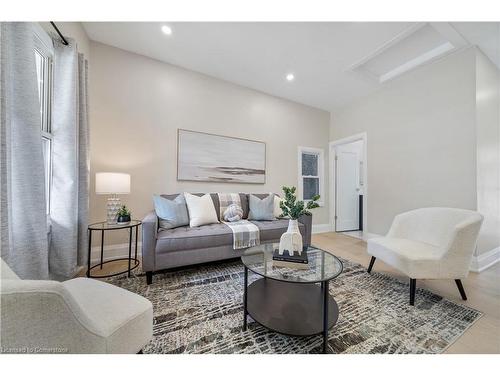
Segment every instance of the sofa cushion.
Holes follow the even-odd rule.
[[[192,228],[188,226],[165,230],[158,232],[156,250],[159,253],[207,248],[223,246],[232,246],[233,242],[233,235],[231,229],[223,223],[200,226]],[[288,219],[281,219],[272,221],[251,221],[260,229],[260,238],[261,242],[266,242],[273,241],[278,242],[282,234],[287,230],[288,224]],[[302,234],[306,232],[303,224],[299,222],[299,229]]]
[[[279,242],[281,235],[287,230],[288,226],[288,219],[278,219],[271,221],[250,221],[254,224],[259,228],[260,232],[260,238],[261,242],[275,241]],[[299,222],[299,230],[303,236],[305,232],[305,228],[303,224]]]
[[[197,227],[209,224],[215,223],[219,223],[219,219],[214,206],[213,201],[209,194],[206,194],[200,197],[194,195],[189,193],[184,193],[185,198],[189,214],[189,223],[190,227]]]
[[[218,219],[220,222],[220,206],[218,197],[217,193],[210,193]],[[176,193],[174,194],[162,194],[161,196],[170,200],[174,200],[179,194],[180,193]],[[207,193],[190,193],[196,196],[200,197],[206,194]],[[241,207],[245,209],[243,206]],[[241,194],[240,197],[241,199]],[[243,201],[242,204],[243,205]]]
[[[274,211],[274,194],[269,194],[264,198],[260,198],[255,195],[251,194],[249,197],[249,205],[250,211],[248,217],[249,220],[275,220]]]
[[[244,213],[244,219],[248,218],[249,208],[249,195],[253,195],[261,199],[265,198],[270,194],[268,193],[256,193],[254,194],[240,194],[241,199],[242,201],[242,206]],[[275,206],[274,210],[275,214],[278,211],[279,207],[279,205],[276,209],[276,204],[280,204],[275,201]],[[241,195],[244,195],[246,204],[246,208],[244,205],[242,196]],[[274,193],[275,197],[279,197],[277,198],[280,199],[280,196],[278,194]]]
[[[231,229],[227,225],[220,223],[216,224],[211,224],[192,228],[188,226],[165,230],[158,233],[157,238],[157,245],[156,249],[159,253],[163,252],[188,250],[221,246],[232,245],[233,237]]]
[[[189,219],[187,207],[184,196],[179,194],[174,200],[170,200],[162,196],[154,195],[153,198],[156,213],[159,219],[159,227],[165,229],[169,229],[190,224],[189,223]]]

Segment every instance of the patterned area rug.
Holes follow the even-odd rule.
[[[304,337],[290,337],[272,332],[249,319],[249,330],[242,332],[243,310],[242,306],[243,284],[243,267],[240,261],[225,263],[199,266],[183,270],[154,275],[153,284],[147,287],[144,275],[109,278],[109,282],[146,297],[154,304],[154,338],[144,349],[144,353],[317,353],[321,351],[322,336]],[[474,309],[452,302],[423,289],[417,289],[415,307],[409,306],[409,286],[391,277],[377,273],[368,274],[365,267],[342,259],[344,270],[340,276],[330,282],[330,293],[338,302],[340,313],[338,323],[329,331],[329,350],[334,353],[441,353],[483,315]],[[249,282],[258,278],[249,271]]]

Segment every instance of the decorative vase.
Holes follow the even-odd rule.
[[[283,256],[284,250],[288,251],[289,255],[293,256],[296,251],[300,256],[303,248],[302,236],[299,230],[298,224],[298,220],[294,220],[290,219],[288,227],[287,232],[283,233],[280,239],[279,248],[279,254]]]

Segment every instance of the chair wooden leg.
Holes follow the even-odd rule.
[[[413,306],[414,306],[415,297],[416,287],[416,279],[411,279],[410,277],[410,305]]]
[[[467,297],[464,288],[460,279],[455,279],[456,284],[460,293],[462,300],[467,300]]]
[[[146,274],[146,279],[147,285],[153,284],[152,283],[153,272],[149,271],[147,271]]]
[[[371,273],[371,271],[375,262],[376,258],[377,257],[372,256],[367,272],[370,273]]]

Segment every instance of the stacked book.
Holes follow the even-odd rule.
[[[299,254],[295,252],[291,257],[286,249],[281,256],[279,253],[279,249],[275,249],[273,255],[273,266],[280,267],[292,268],[297,269],[309,269],[308,263],[307,250],[302,251],[301,255],[297,255]]]

